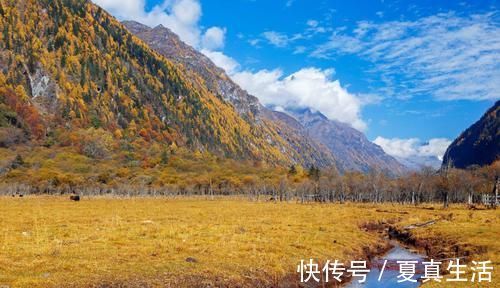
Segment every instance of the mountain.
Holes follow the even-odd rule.
[[[404,166],[388,155],[378,146],[367,140],[363,134],[345,124],[329,120],[319,113],[292,113],[293,118],[285,113],[274,111],[262,106],[254,96],[250,95],[231,80],[229,76],[206,56],[181,41],[177,35],[161,25],[154,28],[132,21],[125,21],[124,24],[128,29],[158,52],[174,62],[182,65],[193,74],[202,78],[209,89],[234,105],[237,111],[244,116],[251,114],[262,125],[275,127],[279,133],[292,148],[299,153],[303,151],[316,151],[307,153],[311,156],[309,163],[321,166],[330,165],[333,161],[338,169],[345,171],[350,170],[367,171],[371,168],[377,168],[387,170],[393,173],[401,173],[405,170]]]
[[[134,21],[124,21],[123,24],[134,34],[163,56],[185,68],[192,79],[203,79],[202,83],[211,92],[232,104],[240,115],[258,127],[271,138],[275,132],[282,141],[274,141],[280,145],[279,150],[293,160],[293,162],[308,166],[313,165],[321,167],[335,166],[335,160],[332,154],[325,146],[310,139],[301,125],[293,118],[278,112],[272,111],[260,104],[257,98],[249,94],[238,85],[231,80],[224,70],[216,66],[208,57],[181,41],[179,37],[169,29],[161,25],[152,28]]]
[[[236,109],[241,114],[258,114],[262,108],[257,98],[248,94],[233,82],[226,74],[223,69],[218,67],[207,57],[190,46],[181,41],[179,37],[169,29],[161,25],[151,28],[143,24],[133,21],[122,21],[127,29],[142,40],[159,53],[168,59],[183,66],[191,75],[195,75],[203,79],[203,85],[207,87],[209,91],[219,95],[227,101],[231,102]]]
[[[364,134],[346,124],[333,120],[331,120],[319,112],[314,112],[309,109],[298,109],[291,112],[294,117],[304,126],[309,136],[328,147],[333,154],[336,160],[337,168],[343,171],[353,170],[366,172],[373,168],[384,170],[396,174],[400,174],[406,171],[406,167],[398,162],[395,158],[386,154],[381,147],[368,140]]]
[[[466,130],[456,139],[452,143],[448,148],[444,156],[443,163],[443,167],[447,167],[466,168],[470,166],[477,165],[481,166],[488,165],[492,163],[500,158],[500,101],[497,101],[479,120]]]
[[[123,149],[138,141],[186,148],[194,151],[209,152],[222,157],[260,161],[281,165],[302,164],[333,165],[334,161],[330,154],[319,152],[315,144],[270,120],[258,101],[234,85],[221,70],[217,68],[206,58],[199,57],[199,53],[185,48],[173,51],[172,59],[163,56],[131,33],[118,21],[101,8],[89,1],[75,0],[10,0],[0,2],[0,24],[2,28],[0,46],[0,139],[3,146],[29,142],[41,146],[81,146],[82,138],[100,138],[97,146],[112,142]],[[95,148],[90,145],[86,151],[93,156]],[[195,66],[188,66],[190,58],[196,59]],[[167,29],[158,26],[155,31]],[[172,61],[173,57],[185,61]]]

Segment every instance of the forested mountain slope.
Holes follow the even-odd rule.
[[[443,167],[466,168],[475,165],[483,166],[488,165],[499,159],[500,155],[500,101],[497,101],[479,120],[466,130],[456,139],[452,143],[448,148],[443,159]]]
[[[300,152],[281,136],[278,128],[271,125],[259,125],[255,118],[259,104],[248,97],[248,111],[241,111],[240,106],[227,102],[224,96],[180,64],[172,62],[153,50],[129,32],[124,26],[102,9],[89,1],[73,0],[8,0],[0,2],[0,122],[3,138],[0,142],[3,146],[30,141],[35,144],[47,146],[56,145],[76,146],[82,144],[82,137],[101,137],[100,146],[120,142],[121,150],[128,142],[139,138],[148,143],[156,142],[162,144],[187,147],[194,151],[208,151],[216,155],[237,159],[260,160],[274,164],[287,165],[291,163],[307,164],[322,160],[324,165],[332,164],[332,159],[315,159],[307,153],[317,153],[313,150]],[[91,157],[102,157],[96,149],[88,148],[86,152]]]

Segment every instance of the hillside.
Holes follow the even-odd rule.
[[[448,167],[450,166],[463,169],[475,165],[483,166],[491,164],[500,157],[500,101],[497,101],[479,120],[466,130],[456,139],[452,143],[448,148],[444,156],[443,163],[443,167]]]
[[[177,35],[161,25],[154,28],[149,27],[134,21],[125,21],[124,24],[129,30],[147,43],[158,52],[174,62],[182,65],[195,75],[201,77],[209,89],[233,104],[238,112],[245,117],[250,114],[257,119],[262,126],[275,127],[292,148],[303,155],[311,155],[309,163],[321,166],[330,165],[334,161],[337,168],[343,171],[353,170],[366,172],[371,168],[376,168],[396,173],[405,172],[405,167],[384,152],[381,148],[367,140],[363,134],[345,124],[329,120],[321,114],[308,114],[292,113],[294,117],[280,112],[272,111],[260,104],[255,96],[250,95],[231,80],[229,76],[204,55],[181,41]],[[306,118],[318,116],[316,120]],[[307,154],[303,151],[312,151]]]
[[[270,138],[278,136],[282,141],[275,142],[280,145],[279,150],[295,162],[307,166],[313,165],[321,167],[331,167],[335,165],[335,160],[331,152],[324,146],[310,138],[300,125],[294,118],[285,116],[278,112],[271,111],[262,105],[255,96],[249,94],[230,79],[224,70],[218,67],[207,57],[182,41],[178,36],[169,29],[161,25],[152,28],[134,21],[124,21],[123,24],[134,34],[163,56],[175,63],[185,67],[191,79],[202,79],[205,86],[211,91],[233,105],[238,113],[245,119],[252,123]]]
[[[2,1],[0,12],[0,25],[2,29],[0,45],[0,116],[1,134],[0,145],[9,146],[28,142],[33,145],[52,146],[79,146],[85,137],[100,138],[100,145],[116,146],[120,142],[121,148],[139,139],[147,143],[158,143],[173,149],[180,147],[202,152],[208,151],[218,156],[258,161],[262,160],[271,164],[288,165],[292,163],[308,164],[320,162],[326,167],[334,162],[326,156],[310,156],[316,153],[311,145],[299,152],[291,146],[296,139],[287,142],[280,134],[279,127],[259,124],[255,117],[261,107],[255,99],[245,96],[241,105],[233,105],[226,101],[227,97],[199,77],[195,77],[182,65],[170,61],[150,48],[139,39],[135,37],[120,23],[101,8],[88,1],[71,0],[67,1],[30,0],[20,1]],[[103,157],[99,151],[92,151],[91,146],[85,154],[97,158]]]

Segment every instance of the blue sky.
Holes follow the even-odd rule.
[[[225,69],[236,82],[256,96],[265,104],[284,111],[299,106],[319,110],[330,118],[348,123],[365,133],[369,139],[379,144],[390,154],[397,156],[440,156],[449,143],[483,114],[500,96],[500,13],[497,1],[380,1],[236,0],[230,1],[208,0],[94,0],[120,19],[132,19],[153,26],[161,23],[181,36],[183,40],[200,50]]]

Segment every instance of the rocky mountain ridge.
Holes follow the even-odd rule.
[[[319,112],[315,112],[307,109],[296,110],[291,112],[294,117],[302,124],[310,137],[323,144],[332,152],[335,158],[338,169],[344,171],[354,170],[357,171],[367,172],[374,168],[380,170],[393,174],[401,174],[407,171],[407,168],[391,156],[385,153],[381,147],[368,140],[365,135],[361,132],[344,123],[329,119]]]

